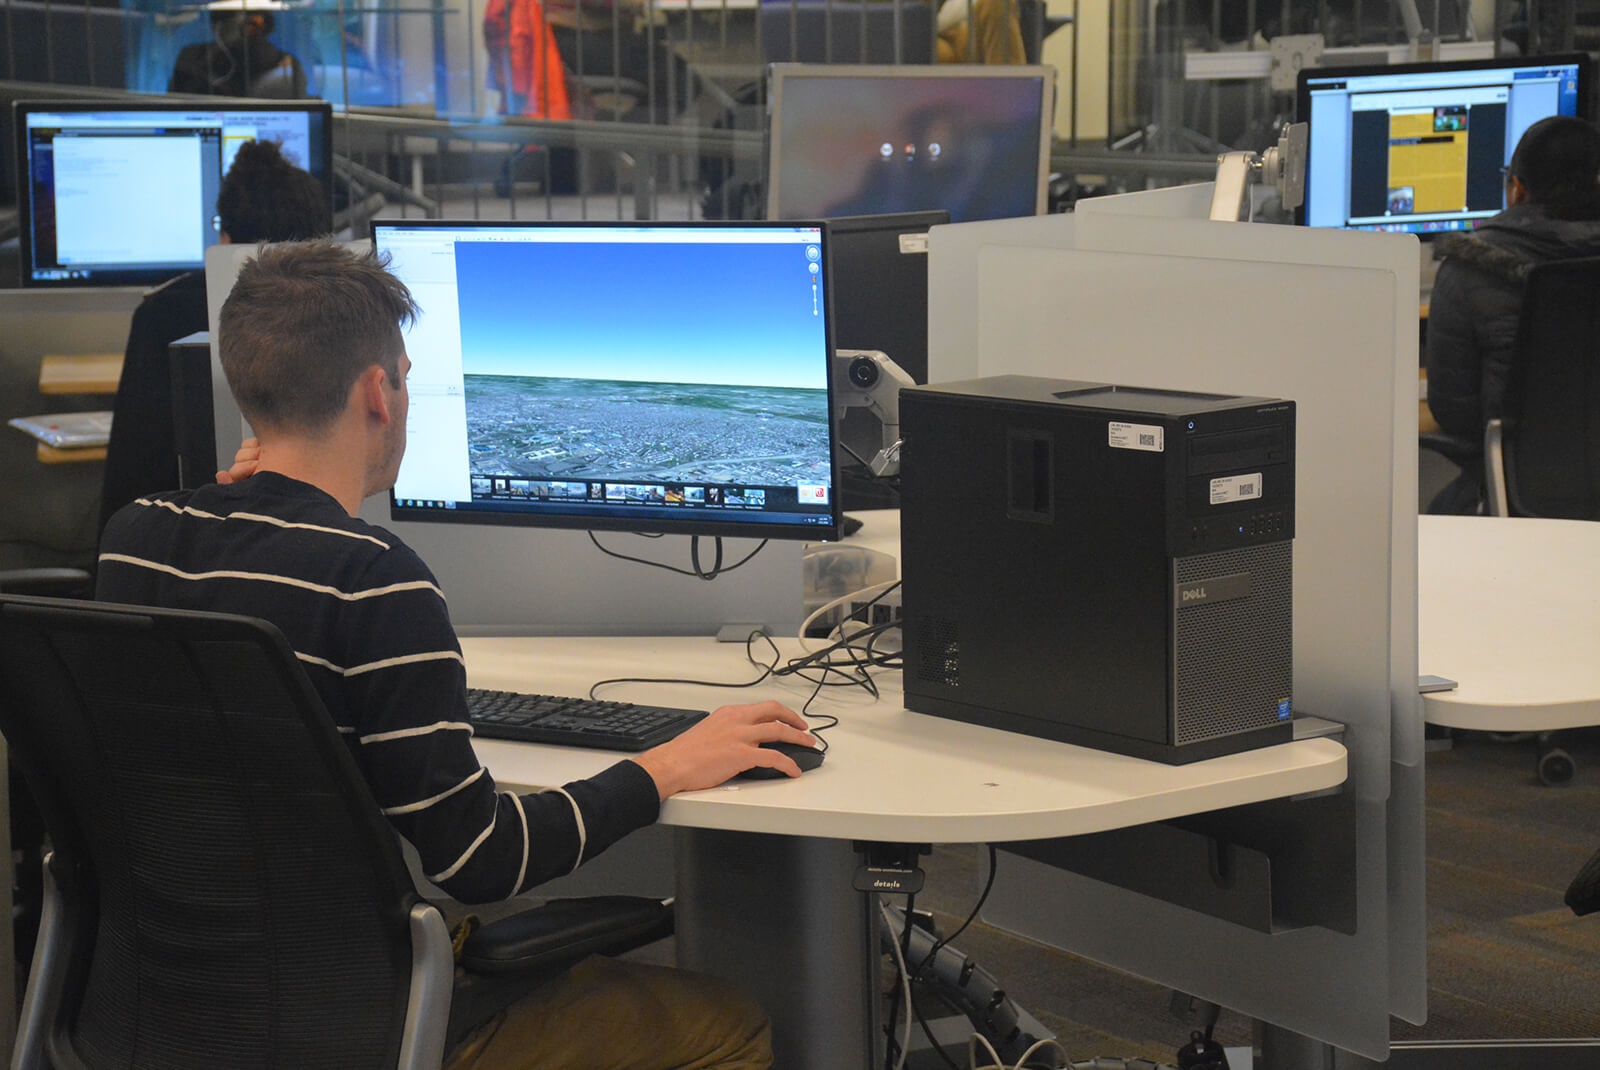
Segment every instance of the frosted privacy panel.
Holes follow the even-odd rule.
[[[1359,923],[1353,936],[1315,927],[1267,935],[1009,855],[986,916],[991,921],[1369,1057],[1386,1056],[1390,1012],[1419,1020],[1422,1014],[1420,722],[1415,699],[1415,407],[1417,252],[1414,239],[1390,235],[1314,234],[1294,228],[1212,223],[1178,218],[1204,201],[1192,190],[1106,200],[1126,205],[1084,203],[1073,221],[1039,220],[1033,229],[979,223],[933,229],[930,266],[930,378],[1017,373],[1167,388],[1293,398],[1299,406],[1295,580],[1296,709],[1346,723],[1359,849],[1353,880]]]

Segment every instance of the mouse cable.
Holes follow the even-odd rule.
[[[867,669],[884,664],[897,655],[877,655],[871,652],[871,644],[879,634],[899,626],[897,622],[885,622],[864,628],[824,648],[795,657],[779,667],[775,662],[766,668],[773,676],[794,675],[813,683],[821,681],[819,686],[860,686],[875,698],[881,697],[875,682]],[[866,639],[868,657],[863,658],[859,643]],[[777,654],[776,646],[768,639],[769,647]],[[839,660],[834,656],[842,653],[845,660]],[[820,677],[807,674],[812,672],[820,672]]]
[[[810,715],[809,707],[825,686],[862,686],[875,700],[881,696],[875,683],[867,672],[870,662],[864,662],[855,648],[856,636],[851,636],[823,649],[790,659],[788,663],[781,665],[781,653],[771,639],[763,633],[754,632],[746,639],[746,658],[772,677],[794,675],[815,685],[799,712],[806,717],[828,717],[830,723],[812,731],[814,735],[838,724],[838,718],[831,714]],[[764,663],[756,658],[752,645],[757,638],[767,643],[772,660]],[[844,663],[835,663],[832,656],[842,650],[849,658]],[[825,751],[827,742],[817,735]]]
[[[713,580],[746,564],[766,546],[769,540],[763,539],[747,555],[730,565],[723,566],[723,542],[721,537],[715,537],[715,556],[712,568],[708,570],[701,568],[699,542],[702,536],[691,536],[691,568],[686,569],[678,566],[625,554],[609,549],[600,543],[594,531],[586,532],[593,545],[605,555],[622,560],[668,571],[673,573],[707,581]],[[647,535],[653,538],[660,535]]]
[[[592,684],[588,691],[589,699],[598,699],[597,691],[602,687],[619,684],[673,684],[733,689],[743,689],[756,686],[775,676],[798,675],[810,682],[814,679],[806,676],[801,670],[812,667],[807,665],[793,666],[777,664],[782,655],[773,644],[772,648],[776,657],[772,664],[764,663],[754,657],[751,645],[757,637],[771,644],[771,639],[762,632],[753,630],[746,640],[747,659],[761,671],[754,679],[745,681],[723,681],[689,678],[661,677],[621,677],[601,679]],[[843,675],[845,671],[836,666],[817,665],[817,669],[822,669]],[[851,679],[847,682],[852,686],[863,686],[860,680]],[[825,649],[807,657],[813,657],[831,653]],[[839,686],[847,681],[833,681],[829,686]],[[834,647],[841,648],[846,644],[841,642]],[[876,694],[875,685],[869,690]],[[876,626],[886,629],[889,625]]]

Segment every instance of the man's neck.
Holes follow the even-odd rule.
[[[334,497],[351,517],[357,516],[365,496],[365,469],[362,462],[363,452],[359,444],[343,442],[338,435],[319,440],[294,438],[266,439],[262,440],[258,472],[272,472],[313,485]]]

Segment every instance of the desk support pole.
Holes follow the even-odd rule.
[[[1350,1052],[1265,1022],[1257,1022],[1257,1043],[1259,1057],[1255,1064],[1261,1070],[1379,1070],[1382,1065]]]
[[[725,979],[758,999],[772,1020],[776,1064],[786,1070],[869,1070],[874,1064],[876,1030],[875,967],[878,960],[873,914],[877,897],[853,891],[852,879],[858,860],[848,841],[680,828],[678,841],[676,923],[678,965]]]

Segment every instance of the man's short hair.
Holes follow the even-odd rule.
[[[1531,201],[1558,218],[1594,218],[1600,215],[1600,130],[1587,121],[1571,116],[1552,116],[1535,122],[1524,132],[1513,154],[1508,174],[1521,180]]]
[[[241,145],[218,190],[217,207],[221,229],[235,243],[302,241],[329,234],[332,218],[325,188],[314,176],[287,160],[276,142],[251,140]]]
[[[220,313],[218,354],[242,414],[257,428],[314,435],[327,429],[345,408],[352,385],[374,363],[398,381],[400,356],[404,349],[401,328],[416,319],[417,305],[405,285],[387,270],[387,255],[359,255],[329,240],[268,246],[245,263]]]

